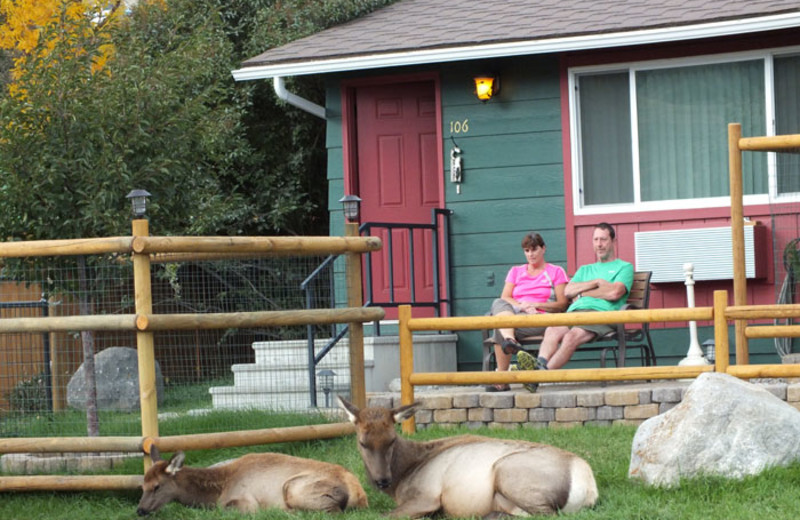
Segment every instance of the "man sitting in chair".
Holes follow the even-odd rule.
[[[598,262],[580,267],[565,288],[565,295],[573,301],[566,312],[596,311],[606,311],[619,310],[626,302],[633,282],[634,274],[633,264],[617,258],[615,232],[612,226],[606,223],[599,223],[593,229],[593,248]],[[525,370],[548,369],[558,369],[566,364],[579,346],[590,341],[596,336],[605,334],[613,330],[611,325],[601,324],[597,325],[563,326],[553,326],[546,328],[537,359],[525,351],[519,351],[517,355],[518,367]],[[535,391],[537,385],[525,385],[528,390]]]

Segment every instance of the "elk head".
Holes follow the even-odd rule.
[[[175,499],[180,493],[174,477],[182,467],[185,457],[184,453],[179,451],[172,456],[169,461],[164,461],[156,447],[152,445],[150,456],[154,464],[150,468],[145,475],[142,487],[143,494],[137,509],[137,514],[143,516],[153,512]]]
[[[367,474],[371,481],[378,489],[385,490],[392,486],[394,477],[398,467],[395,453],[399,438],[394,425],[413,416],[420,403],[415,403],[390,410],[385,408],[369,407],[361,410],[351,403],[339,396],[340,404],[347,414],[350,421],[356,426],[357,444],[364,463]]]

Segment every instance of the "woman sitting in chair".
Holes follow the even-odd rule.
[[[545,262],[546,245],[540,234],[531,232],[524,237],[521,244],[527,261],[527,264],[512,267],[507,274],[500,298],[494,300],[491,309],[491,315],[497,316],[551,312],[562,312],[567,308],[568,302],[564,292],[568,279],[564,268]],[[517,338],[543,334],[544,327],[539,328],[497,329],[494,333],[493,340],[498,372],[509,370],[511,355],[521,348]],[[509,385],[499,384],[487,387],[487,391],[504,391],[509,389]]]

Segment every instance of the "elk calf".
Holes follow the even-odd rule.
[[[388,516],[417,518],[442,513],[451,517],[495,517],[504,515],[525,516],[577,511],[595,504],[598,494],[592,470],[586,461],[574,454],[548,445],[516,440],[506,440],[470,435],[464,435],[423,442],[415,442],[397,435],[395,424],[411,417],[421,403],[390,409],[372,407],[361,410],[339,396],[340,403],[356,427],[358,445],[370,482],[394,499],[397,506]]]
[[[189,506],[222,507],[233,507],[243,512],[254,512],[259,509],[274,507],[286,510],[318,510],[330,512],[340,512],[347,508],[362,508],[367,506],[367,497],[356,476],[344,468],[334,464],[275,453],[248,454],[236,459],[207,468],[193,468],[182,465],[185,457],[182,451],[175,453],[169,461],[162,460],[157,449],[153,447],[151,457],[154,463],[144,476],[143,494],[136,512],[140,515],[146,515],[173,501]]]

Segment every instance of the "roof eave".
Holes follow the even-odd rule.
[[[692,25],[665,27],[651,29],[510,42],[500,43],[362,55],[245,67],[231,71],[235,80],[239,81],[384,68],[435,63],[553,53],[679,41],[786,29],[800,26],[800,13],[795,12],[785,14]]]

